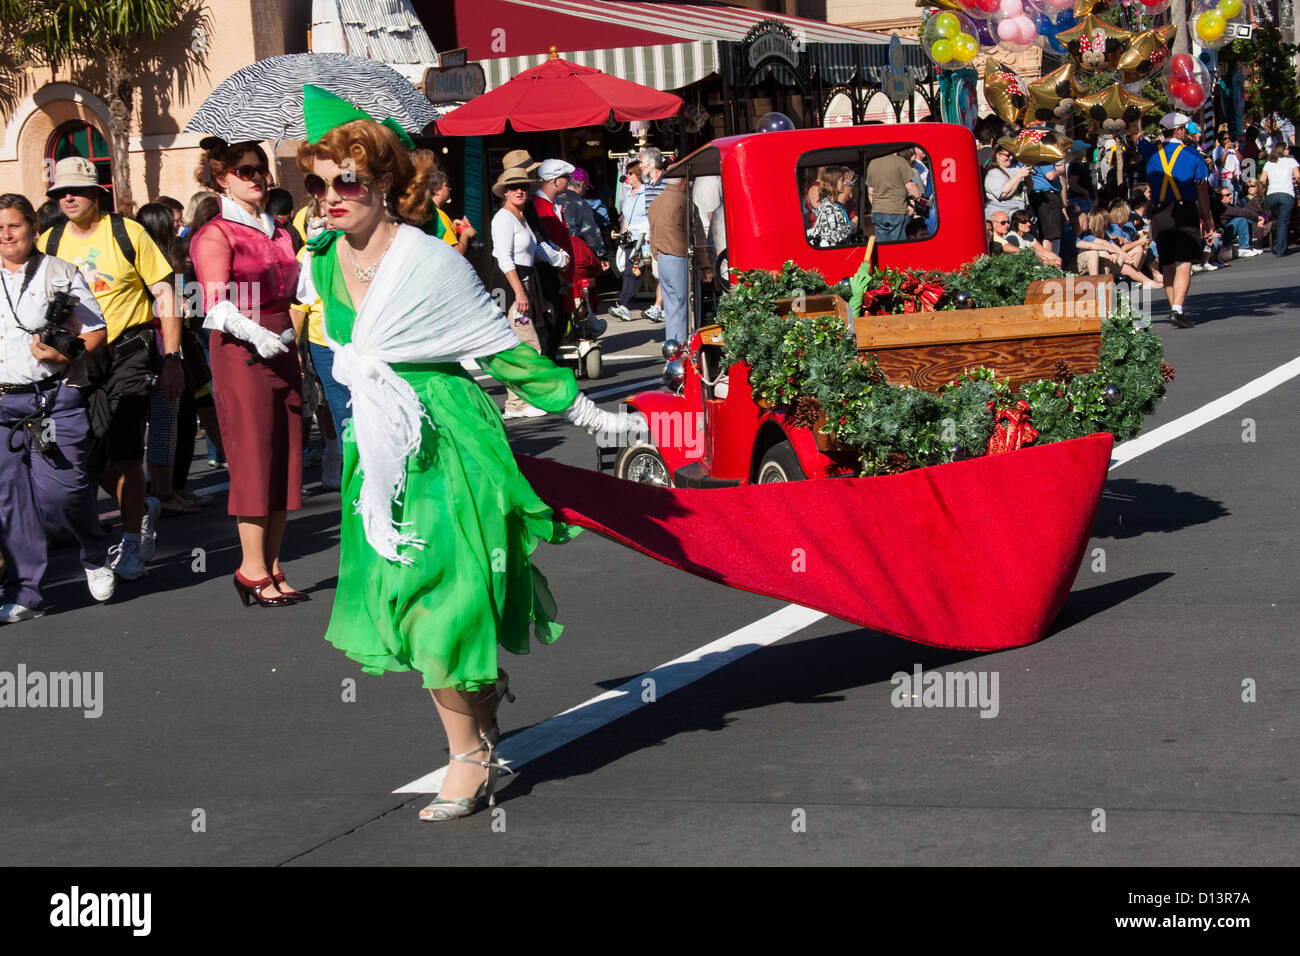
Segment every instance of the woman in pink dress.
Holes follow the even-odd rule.
[[[221,213],[196,232],[190,248],[196,276],[204,292],[205,328],[211,330],[210,347],[214,397],[230,474],[229,513],[237,517],[242,559],[233,581],[244,605],[284,606],[309,599],[307,595],[289,588],[278,562],[288,511],[302,507],[302,378],[292,330],[289,306],[297,285],[298,265],[289,233],[263,211],[270,183],[267,156],[253,143],[228,144],[209,136],[198,174],[199,181],[213,184],[222,194]]]

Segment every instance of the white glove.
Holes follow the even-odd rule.
[[[289,351],[289,347],[280,336],[262,327],[238,311],[236,307],[226,299],[210,309],[206,316],[202,327],[206,329],[222,332],[250,343],[263,359],[270,359]]]
[[[630,446],[646,441],[649,436],[648,422],[640,412],[623,413],[613,413],[602,410],[583,393],[579,393],[565,414],[569,422],[597,436],[597,443],[604,446]]]

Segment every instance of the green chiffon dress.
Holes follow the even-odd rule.
[[[356,506],[362,481],[351,420],[343,437],[344,460],[338,584],[326,639],[369,672],[419,670],[425,687],[473,691],[497,681],[497,645],[514,654],[528,653],[530,629],[542,644],[554,643],[563,628],[555,622],[555,605],[543,575],[529,561],[539,541],[564,544],[581,530],[558,521],[523,478],[508,444],[500,410],[459,363],[397,364],[390,367],[416,391],[427,413],[418,450],[406,459],[406,486],[394,508],[394,518],[424,541],[424,547],[402,549],[414,564],[387,561],[370,547]],[[478,361],[479,366],[534,405],[551,413],[567,410],[578,393],[574,375],[523,344]],[[313,276],[324,306],[324,325],[331,339],[350,344],[355,311],[343,280],[335,243],[314,262]]]

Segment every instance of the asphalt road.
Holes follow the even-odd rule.
[[[10,865],[699,864],[1289,864],[1297,858],[1297,470],[1300,466],[1300,378],[1295,378],[1113,470],[1085,563],[1051,636],[1034,646],[986,656],[943,652],[792,610],[781,604],[680,574],[590,533],[535,556],[554,589],[566,629],[559,643],[508,663],[519,702],[503,706],[504,752],[532,756],[491,813],[436,826],[416,820],[429,796],[395,792],[447,761],[433,708],[415,673],[369,677],[322,640],[336,584],[339,497],[315,492],[290,522],[284,561],[291,580],[315,599],[291,609],[242,609],[231,586],[237,543],[222,498],[199,516],[165,519],[152,572],[103,607],[91,603],[71,549],[54,554],[47,617],[0,630],[0,670],[103,672],[102,716],[69,709],[0,709],[0,858]],[[1189,312],[1201,325],[1174,331],[1158,296],[1155,321],[1178,375],[1149,428],[1175,419],[1300,356],[1299,260],[1263,256],[1195,279]],[[922,668],[998,676],[998,711],[893,707],[892,673]],[[606,390],[658,376],[660,325],[610,323],[606,378],[587,387],[609,406],[619,397]],[[509,424],[516,450],[593,467],[591,440],[555,417]],[[570,741],[574,719],[548,720],[624,684],[632,692],[577,712],[591,731]],[[200,464],[191,486],[217,486],[225,476]],[[696,650],[762,620],[725,649]],[[655,671],[656,700],[642,702],[643,674]]]

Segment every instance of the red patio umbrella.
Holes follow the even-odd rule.
[[[680,112],[683,102],[680,97],[607,74],[599,70],[560,59],[552,53],[552,58],[519,74],[504,84],[443,116],[436,124],[439,135],[482,136],[503,133],[508,120],[515,132],[547,131],[602,125],[612,116],[617,121],[643,121],[670,117]]]

